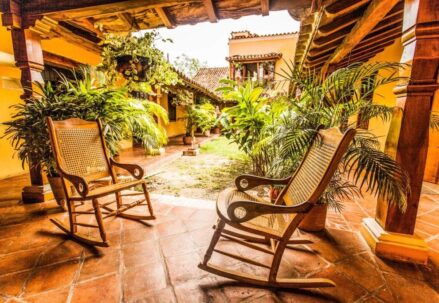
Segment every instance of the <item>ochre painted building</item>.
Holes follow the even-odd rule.
[[[238,32],[232,32],[228,42],[229,46],[229,54],[226,60],[229,61],[230,77],[236,80],[246,80],[250,79],[259,81],[279,92],[287,90],[287,86],[282,84],[282,77],[278,75],[281,74],[283,69],[287,69],[287,64],[293,62],[298,38],[298,33],[279,33],[264,35],[255,34],[248,31],[240,31]]]

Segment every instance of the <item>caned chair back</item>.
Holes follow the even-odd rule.
[[[81,119],[73,118],[61,121],[54,121],[48,117],[49,132],[52,144],[54,154],[58,167],[68,174],[82,177],[87,181],[92,181],[106,177],[111,176],[110,166],[108,156],[106,150],[101,127],[99,121],[86,121]]]
[[[299,167],[291,178],[291,180],[279,197],[286,205],[291,206],[307,202],[314,204],[319,200],[335,172],[355,133],[355,129],[348,129],[343,135],[338,128],[329,128],[331,129],[320,130],[313,140],[311,145],[304,157]],[[281,201],[277,201],[279,204]]]

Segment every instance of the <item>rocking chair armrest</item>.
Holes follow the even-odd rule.
[[[112,166],[115,166],[123,169],[127,171],[135,178],[139,180],[143,178],[144,174],[144,171],[142,167],[136,164],[121,163],[116,161],[112,158],[110,158],[110,162]]]
[[[85,198],[87,195],[89,191],[89,189],[87,181],[82,177],[74,175],[68,173],[64,170],[59,167],[58,166],[58,170],[61,176],[71,182],[80,196]]]
[[[313,204],[309,202],[305,202],[294,206],[276,205],[250,201],[237,201],[230,203],[227,209],[227,213],[231,221],[239,223],[248,221],[256,217],[266,214],[284,214],[301,213],[305,213],[309,211],[313,206]],[[243,214],[239,214],[240,211]],[[237,209],[239,211],[237,214]]]
[[[235,184],[238,190],[240,191],[244,191],[249,190],[257,186],[262,185],[287,185],[291,178],[290,177],[282,179],[274,179],[251,175],[244,174],[239,176],[235,179]]]

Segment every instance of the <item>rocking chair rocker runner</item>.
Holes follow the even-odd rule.
[[[50,137],[58,171],[62,180],[69,217],[69,228],[57,219],[50,219],[58,227],[72,237],[86,244],[98,246],[109,246],[103,223],[103,219],[113,216],[118,216],[136,220],[144,220],[155,219],[145,180],[143,179],[144,171],[139,165],[118,163],[108,156],[100,122],[96,121],[87,121],[75,118],[61,121],[54,121],[49,117],[47,119]],[[93,228],[98,228],[101,241],[96,240],[84,234],[78,233],[78,226]],[[116,166],[129,172],[136,180],[125,182],[119,182],[114,170]],[[146,205],[150,215],[127,214],[126,211],[138,205]],[[76,220],[79,215],[94,215],[96,220],[97,224],[81,223]],[[128,204],[123,204],[122,196],[132,196],[135,195],[144,195],[144,198]],[[143,193],[129,193],[122,195],[121,191],[129,189],[140,184],[143,189]],[[92,183],[104,178],[110,178],[110,184],[94,188]],[[78,204],[82,204],[87,200],[92,200],[92,208],[85,210],[76,210]],[[114,194],[116,199],[102,204],[97,199],[109,195]],[[115,210],[109,206],[116,202]],[[74,190],[70,189],[73,184]]]
[[[277,275],[284,251],[289,245],[313,243],[311,241],[302,239],[290,239],[297,227],[321,196],[328,184],[355,134],[355,130],[349,129],[343,135],[336,127],[325,130],[319,130],[318,135],[313,140],[299,167],[291,177],[284,179],[271,179],[248,175],[241,175],[235,179],[236,188],[230,188],[220,193],[217,202],[218,223],[210,244],[205,254],[203,262],[199,264],[199,268],[215,274],[247,283],[263,286],[285,288],[333,287],[335,283],[329,279],[313,278],[300,279],[292,278],[278,278]],[[253,265],[269,269],[268,277],[262,277],[231,270],[209,263],[213,251]],[[225,251],[215,248],[220,237],[273,256],[271,265],[266,264]],[[247,193],[246,191],[260,185],[285,185],[279,196],[273,204]],[[234,228],[234,230],[226,229],[226,225]],[[267,244],[268,248],[257,244]]]

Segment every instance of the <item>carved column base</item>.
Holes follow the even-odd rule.
[[[410,262],[425,264],[428,262],[428,246],[424,240],[418,236],[399,233],[394,233],[385,231],[374,218],[364,218],[361,228],[361,233],[375,254],[380,257],[397,261]]]
[[[45,184],[47,185],[37,185],[27,186],[23,188],[22,193],[22,201],[25,203],[36,203],[45,202],[54,199],[54,195],[53,194],[49,184]]]

